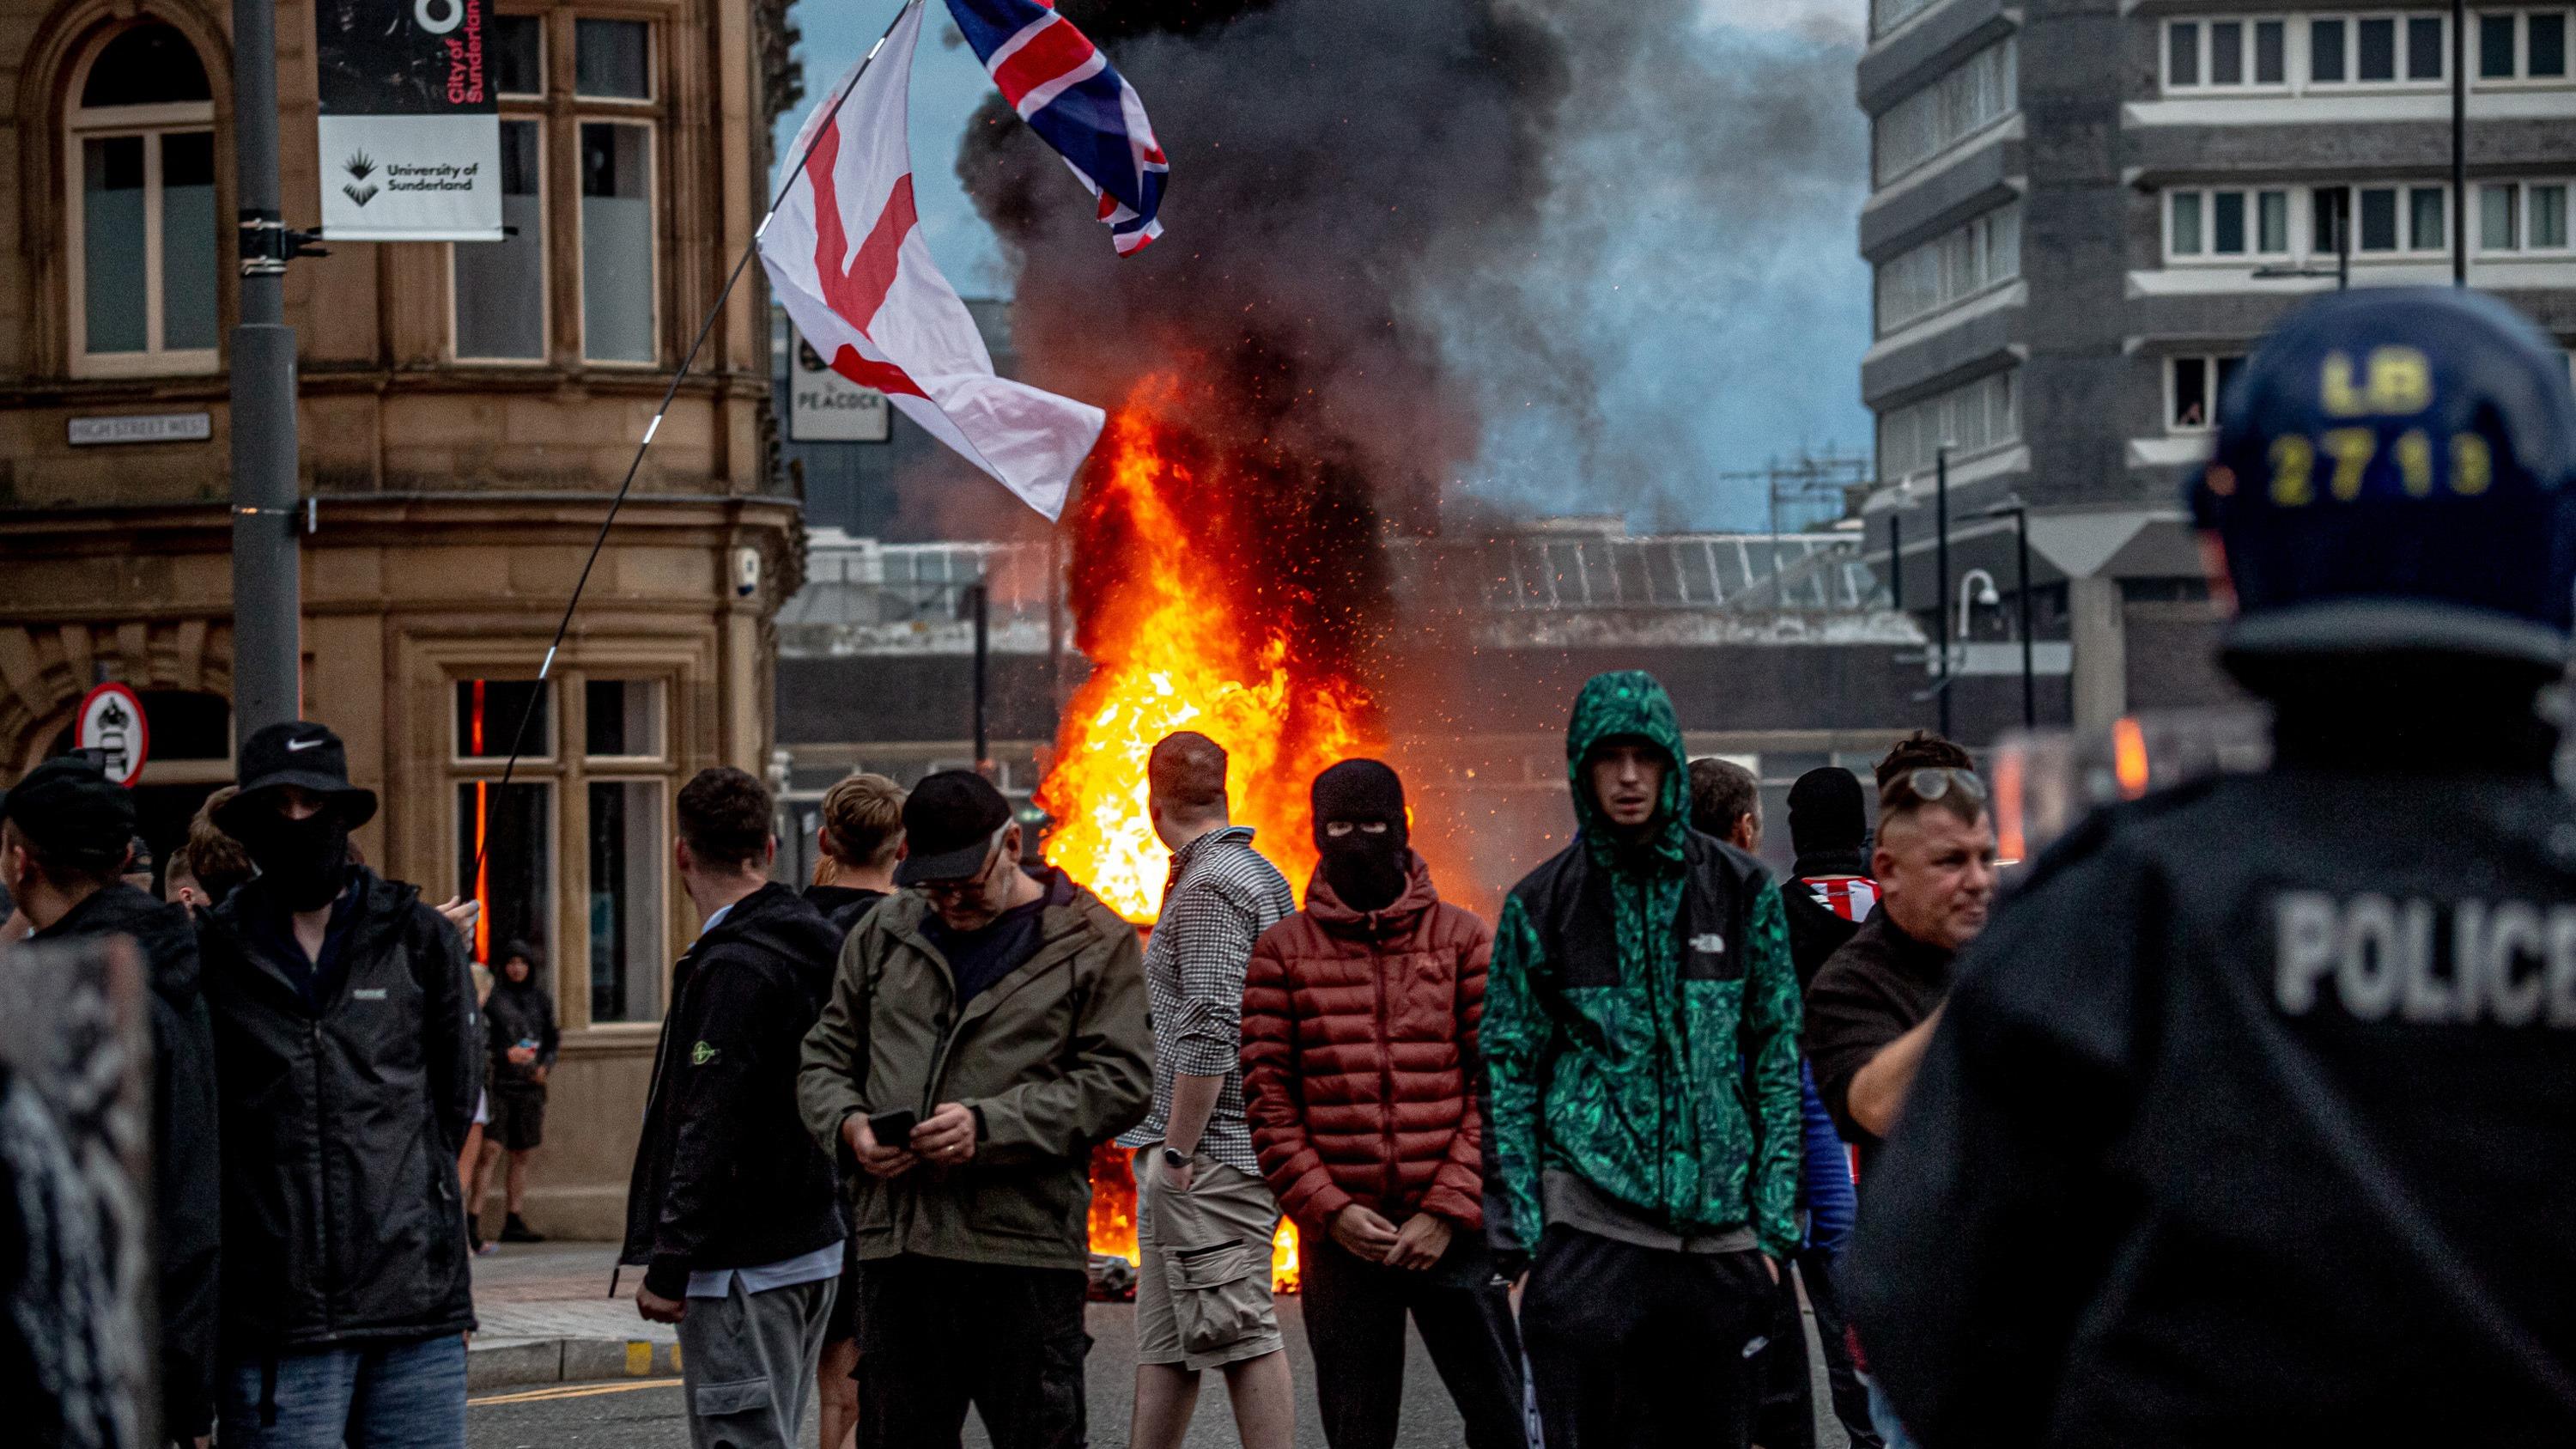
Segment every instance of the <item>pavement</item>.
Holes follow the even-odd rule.
[[[475,1305],[482,1327],[469,1349],[469,1446],[478,1449],[686,1449],[690,1443],[678,1382],[674,1328],[641,1321],[632,1305],[633,1271],[621,1277],[619,1297],[606,1296],[616,1250],[609,1244],[508,1245],[475,1263]],[[1086,1322],[1094,1343],[1087,1362],[1090,1439],[1104,1447],[1128,1443],[1134,1356],[1134,1310],[1130,1303],[1093,1303]],[[1408,1331],[1407,1389],[1397,1440],[1400,1449],[1458,1445],[1462,1427],[1418,1336]],[[1297,1300],[1281,1297],[1280,1314],[1298,1390],[1297,1449],[1325,1449],[1313,1387],[1314,1374]],[[1184,1449],[1226,1449],[1237,1442],[1221,1382],[1211,1382],[1204,1391]],[[1818,1449],[1845,1449],[1845,1440],[1829,1413],[1819,1413]],[[990,1449],[981,1425],[970,1415],[962,1443],[969,1449]],[[1820,1373],[1816,1400],[1825,1400]]]
[[[631,1298],[638,1274],[630,1269],[619,1281],[617,1297],[608,1296],[617,1249],[605,1243],[502,1244],[494,1255],[476,1259],[473,1265],[475,1309],[480,1326],[468,1349],[469,1392],[575,1382],[676,1375],[676,1327],[643,1321]]]

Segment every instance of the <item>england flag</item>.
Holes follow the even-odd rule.
[[[1007,102],[1066,163],[1097,200],[1099,220],[1110,226],[1114,248],[1123,256],[1140,250],[1161,234],[1158,212],[1168,168],[1139,95],[1078,28],[1052,10],[1052,0],[947,0],[950,13]]]
[[[907,139],[908,85],[923,7],[909,4],[854,83],[846,76],[808,118],[788,156],[806,158],[757,243],[776,296],[801,335],[841,376],[884,393],[898,410],[1052,520],[1060,516],[1072,479],[1105,424],[1100,409],[998,377],[970,313],[934,264],[917,222]],[[848,93],[836,112],[829,97]]]

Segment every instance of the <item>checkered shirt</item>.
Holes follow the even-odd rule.
[[[1241,1016],[1249,961],[1257,937],[1296,908],[1291,886],[1279,870],[1252,848],[1253,829],[1234,825],[1201,836],[1172,857],[1162,908],[1143,959],[1155,1040],[1154,1096],[1149,1117],[1118,1140],[1122,1146],[1142,1148],[1166,1136],[1176,1074],[1225,1077],[1216,1104],[1199,1147],[1218,1161],[1258,1176],[1259,1168],[1245,1116],[1240,1059]]]

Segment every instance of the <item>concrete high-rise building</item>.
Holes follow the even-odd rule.
[[[2449,283],[2455,244],[2466,241],[2469,283],[2516,304],[2564,345],[2575,338],[2576,14],[2567,6],[2473,8],[2460,46],[2447,9],[2313,9],[2275,4],[2196,5],[2165,0],[1872,0],[1869,45],[1858,67],[1858,98],[1872,125],[1872,192],[1860,219],[1860,249],[1875,271],[1875,337],[1861,369],[1864,400],[1877,416],[1879,485],[1868,504],[1870,550],[1918,615],[1942,608],[1975,639],[2006,637],[2016,625],[2014,523],[1997,505],[2026,504],[2039,637],[2073,639],[2074,715],[2094,724],[2133,708],[2204,702],[2226,690],[2206,660],[2215,627],[2179,502],[2182,483],[2207,454],[2225,382],[2263,331],[2301,297],[2337,287]],[[1952,587],[1977,568],[2002,584],[2000,608],[1936,596],[1934,477],[1947,445]],[[2467,67],[2466,196],[2453,195],[2453,68]]]

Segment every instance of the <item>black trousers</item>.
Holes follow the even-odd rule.
[[[1320,1234],[1303,1239],[1302,1317],[1315,1364],[1323,1433],[1330,1449],[1392,1449],[1397,1440],[1406,1358],[1405,1325],[1409,1314],[1463,1420],[1467,1449],[1526,1449],[1519,1341],[1506,1287],[1493,1276],[1488,1255],[1473,1234],[1460,1232],[1442,1262],[1427,1272],[1391,1269],[1359,1259]]]
[[[1757,1386],[1744,1347],[1767,1331],[1774,1289],[1758,1251],[1704,1256],[1645,1248],[1551,1226],[1533,1262],[1521,1307],[1520,1327],[1529,1355],[1547,1449],[1739,1449],[1748,1444]]]
[[[1878,1449],[1882,1442],[1874,1427],[1867,1392],[1853,1358],[1847,1321],[1839,1305],[1839,1291],[1834,1279],[1834,1257],[1811,1247],[1796,1257],[1797,1274],[1813,1312],[1825,1362],[1834,1416],[1845,1429],[1853,1449]],[[1802,1334],[1800,1376],[1805,1383]]]
[[[1811,1247],[1795,1257],[1795,1281],[1786,1275],[1777,1286],[1768,1346],[1756,1357],[1761,1385],[1752,1438],[1765,1449],[1807,1449],[1815,1443],[1812,1382],[1798,1292],[1802,1284],[1816,1321],[1835,1417],[1843,1425],[1854,1449],[1876,1449],[1880,1442],[1869,1416],[1867,1393],[1854,1364],[1832,1274],[1832,1256]]]
[[[1082,1271],[968,1263],[907,1255],[859,1263],[860,1402],[859,1443],[866,1449],[957,1449],[969,1404],[979,1413],[995,1449],[1081,1449],[1088,1438],[1083,1368],[1090,1342],[1084,1328],[1086,1276]]]

